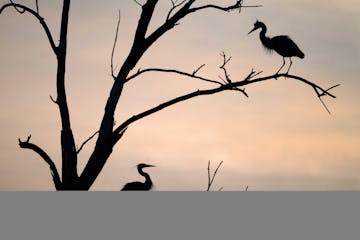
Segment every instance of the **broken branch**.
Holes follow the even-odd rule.
[[[53,181],[55,185],[56,190],[61,190],[62,186],[61,180],[56,167],[54,163],[46,152],[36,145],[32,143],[30,143],[31,135],[29,135],[26,141],[21,141],[20,137],[18,140],[19,144],[19,146],[24,149],[29,149],[34,151],[35,152],[49,165],[52,177],[53,177]]]

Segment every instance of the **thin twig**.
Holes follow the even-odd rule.
[[[228,72],[226,68],[226,65],[231,61],[232,57],[227,57],[224,51],[219,55],[223,58],[223,62],[222,65],[219,67],[222,71],[223,69],[224,78],[220,76],[219,77],[224,83],[225,85],[233,83]],[[233,87],[232,90],[241,92],[242,93],[248,98],[249,96],[246,91],[245,89],[242,89],[238,87]],[[256,72],[255,73],[252,69],[251,73],[242,81],[247,81],[251,79],[255,74]]]
[[[76,152],[78,155],[80,152],[87,143],[96,136],[99,132],[99,130],[94,133],[87,139],[82,143],[80,147]]]
[[[225,53],[223,52],[220,54],[223,58],[223,63],[220,67],[220,69],[222,69],[224,73],[224,75],[226,82],[230,83],[232,82],[230,78],[230,74],[228,74],[226,67],[227,64],[231,61],[232,57],[227,58]]]
[[[209,8],[211,8],[215,9],[229,12],[230,11],[234,10],[239,9],[240,12],[241,8],[253,8],[262,7],[262,5],[242,5],[243,0],[239,0],[241,1],[237,1],[234,5],[227,7],[223,7],[216,5],[210,4],[194,8],[190,9],[192,11],[197,11]]]
[[[15,10],[20,14],[21,14],[25,13],[25,9],[21,9],[21,8],[16,6],[16,4],[12,1],[14,0],[9,0],[13,5]]]
[[[328,91],[334,88],[341,86],[341,84],[336,84],[338,85],[335,85],[325,90],[324,91],[320,96],[326,96],[328,93]]]
[[[117,23],[116,32],[113,46],[111,56],[111,74],[115,81],[116,77],[114,73],[114,68],[113,64],[114,54],[117,42],[119,29],[121,18],[121,13],[119,9],[118,23],[117,21]]]
[[[313,87],[313,88],[317,95],[321,103],[324,107],[325,109],[329,114],[330,116],[331,114],[331,112],[330,111],[322,99],[322,95],[323,96],[327,95],[324,93],[328,91],[329,90],[325,90],[323,93],[319,93],[319,92],[316,87]],[[333,87],[337,87],[335,86],[330,88],[330,89],[335,88]],[[337,86],[340,86],[339,83]]]
[[[141,7],[144,5],[142,4],[138,1],[136,0],[132,0],[139,5]]]
[[[257,76],[259,75],[264,71],[260,71],[258,72],[254,71],[254,69],[252,69],[250,73],[248,75],[244,80],[244,81],[248,81]]]
[[[243,89],[236,87],[235,86],[232,90],[241,92],[242,93],[248,98],[249,98],[249,95],[247,93],[245,88]]]
[[[158,72],[173,73],[177,74],[182,75],[193,78],[212,83],[219,84],[217,85],[222,85],[220,82],[195,75],[201,68],[199,68],[192,73],[188,73],[183,71],[181,71],[174,69],[170,69],[152,68],[148,68],[146,69],[140,69],[134,74],[130,76],[126,79],[125,83],[139,76],[144,73],[149,72]],[[202,66],[204,66],[203,64]]]
[[[80,152],[86,144],[96,136],[99,132],[99,130],[98,130],[95,132],[83,142],[76,152],[78,155]],[[116,121],[114,120],[113,126],[117,125],[116,124]],[[124,133],[126,130],[126,129],[122,132],[123,135]]]
[[[171,0],[172,6],[172,7],[169,11],[167,15],[166,21],[167,20],[168,21],[170,19],[171,15],[174,10],[182,5],[182,4],[186,2],[186,0],[184,0],[177,4],[177,1]]]
[[[50,94],[50,98],[53,103],[58,104],[57,100],[55,100]]]
[[[319,97],[319,99],[322,104],[326,110],[329,114],[330,116],[331,114],[331,113],[329,109],[326,105],[321,97]]]
[[[210,165],[210,161],[208,161],[207,174],[208,172],[208,181],[207,190],[205,191],[209,191],[211,184],[210,186],[211,180]]]
[[[195,70],[194,71],[192,74],[193,76],[197,75],[195,74],[200,71],[205,65],[206,64],[203,64],[200,66]]]
[[[206,191],[209,191],[212,185],[216,175],[219,169],[223,162],[223,161],[220,162],[217,167],[212,177],[209,176],[211,176],[210,171],[210,160],[208,163],[208,169],[207,167],[208,173],[208,186]]]
[[[36,8],[38,15],[39,13],[40,15],[39,10],[38,0],[36,0]]]

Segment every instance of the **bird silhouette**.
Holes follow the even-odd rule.
[[[294,57],[298,57],[302,59],[305,57],[304,53],[300,50],[298,46],[287,36],[282,35],[280,36],[276,36],[272,38],[270,38],[265,35],[267,31],[267,27],[266,26],[263,22],[257,21],[256,21],[254,25],[254,28],[247,34],[249,34],[258,29],[261,28],[260,37],[260,39],[262,43],[266,50],[273,51],[273,50],[283,57],[283,63],[279,70],[275,73],[278,74],[285,64],[285,59],[286,57],[290,59],[290,64],[286,73],[287,75],[292,65],[292,61],[291,58]]]
[[[143,168],[151,167],[155,167],[154,165],[150,165],[143,163],[141,163],[137,165],[137,167],[139,174],[145,177],[145,182],[132,182],[125,184],[121,191],[148,191],[152,188],[153,184],[151,179],[148,173],[143,172]]]

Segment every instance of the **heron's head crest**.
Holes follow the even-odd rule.
[[[257,19],[256,20],[255,24],[254,22],[254,27],[257,28],[257,29],[263,27],[261,26],[265,26],[263,25],[265,24]]]
[[[249,34],[258,29],[261,28],[265,27],[265,24],[262,22],[256,19],[256,22],[254,24],[254,28],[247,34]]]

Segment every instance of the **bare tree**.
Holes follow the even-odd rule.
[[[45,20],[40,14],[38,1],[36,1],[36,9],[34,10],[24,5],[11,1],[0,8],[0,15],[6,8],[12,8],[21,14],[30,14],[38,20],[43,28],[57,60],[57,74],[56,79],[57,95],[56,99],[51,97],[52,101],[57,105],[60,113],[61,127],[62,171],[61,179],[54,163],[48,154],[38,146],[30,142],[31,135],[25,141],[19,140],[20,148],[29,149],[35,152],[49,165],[55,186],[57,190],[87,190],[91,187],[113,151],[113,147],[118,143],[130,125],[139,120],[178,103],[200,96],[214,94],[225,91],[236,91],[248,97],[244,86],[282,77],[299,81],[311,87],[321,101],[324,96],[336,97],[328,91],[334,87],[325,89],[301,77],[287,74],[278,74],[260,77],[260,73],[253,70],[243,79],[236,80],[231,79],[226,67],[231,58],[226,56],[225,52],[221,54],[222,62],[220,69],[223,75],[220,80],[203,77],[198,74],[204,65],[197,68],[192,72],[188,72],[175,69],[149,68],[133,71],[139,61],[147,50],[158,40],[168,32],[178,25],[180,20],[190,15],[211,9],[223,12],[228,12],[245,8],[258,6],[245,6],[243,0],[237,1],[227,6],[208,4],[195,6],[196,0],[171,0],[171,6],[163,23],[151,32],[148,28],[159,0],[134,0],[141,8],[141,13],[138,21],[132,46],[129,54],[116,73],[113,66],[113,58],[115,50],[120,19],[119,20],[111,58],[111,71],[114,82],[111,89],[99,129],[84,142],[79,149],[76,148],[67,101],[67,97],[65,89],[65,76],[67,49],[67,43],[68,23],[71,0],[63,0],[60,30],[59,44],[55,43],[54,38]],[[196,90],[187,94],[172,99],[131,117],[118,125],[114,122],[114,114],[124,88],[127,83],[148,72],[155,72],[181,75],[195,80],[204,81],[213,86],[202,90]],[[82,173],[78,175],[77,166],[78,154],[86,143],[97,137],[95,146]]]

